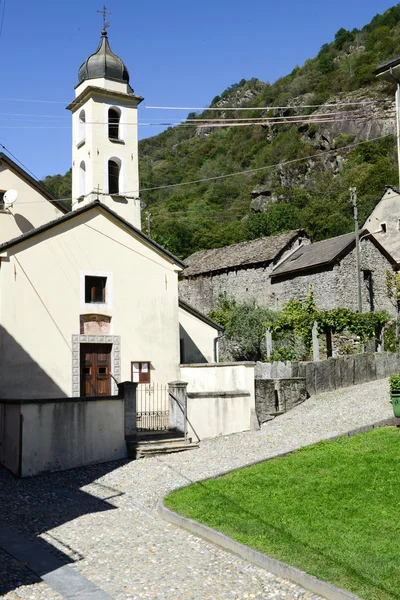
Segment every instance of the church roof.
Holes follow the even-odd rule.
[[[86,80],[99,78],[103,78],[121,82],[129,85],[129,73],[127,68],[121,59],[116,55],[112,51],[109,44],[106,30],[103,30],[99,45],[95,53],[89,56],[79,69],[78,75],[79,83]]]
[[[185,264],[167,250],[158,244],[115,212],[99,201],[95,200],[79,209],[71,211],[64,215],[54,220],[44,224],[0,245],[0,253],[6,250],[53,228],[78,216],[95,208],[98,208],[107,213],[115,219],[124,227],[129,230],[137,237],[164,257],[183,268]]]

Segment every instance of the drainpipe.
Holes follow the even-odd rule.
[[[214,361],[215,363],[219,362],[219,342],[221,339],[225,334],[224,332],[219,332],[218,336],[215,338],[214,339]]]

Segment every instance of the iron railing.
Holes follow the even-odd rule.
[[[164,384],[139,384],[137,387],[137,431],[159,431],[168,430],[169,426],[169,403],[170,403],[168,386]]]

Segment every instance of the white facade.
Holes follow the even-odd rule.
[[[0,155],[0,194],[14,188],[18,192],[18,197],[15,203],[7,210],[0,204],[0,244],[25,233],[30,230],[40,226],[63,215],[68,209],[62,209],[56,202],[52,202],[49,196],[32,178],[25,174],[9,158],[4,155]]]
[[[383,196],[370,215],[364,224],[364,228],[371,232],[379,242],[391,255],[400,264],[400,195],[397,189],[392,187],[388,187]]]
[[[98,204],[91,208],[1,252],[0,287],[0,345],[3,350],[0,366],[0,398],[43,398],[79,396],[81,389],[79,356],[81,343],[112,343],[111,373],[119,381],[131,381],[131,362],[150,361],[152,383],[166,383],[180,378],[178,296],[178,272],[182,269],[173,259],[132,232],[125,229]],[[112,297],[112,301],[101,304],[82,302],[84,276],[107,275],[107,299]],[[109,323],[104,331],[83,333],[82,318],[91,314],[106,317]],[[111,392],[116,393],[115,386],[111,386]]]

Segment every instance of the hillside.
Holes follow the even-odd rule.
[[[361,30],[339,30],[333,42],[323,46],[317,56],[271,85],[255,79],[241,81],[214,98],[209,107],[221,109],[188,115],[188,121],[151,138],[143,140],[139,143],[141,195],[151,216],[151,236],[182,258],[195,251],[302,227],[316,240],[346,232],[352,229],[352,213],[349,197],[349,186],[357,185],[360,207],[360,222],[364,220],[382,193],[385,185],[397,184],[397,165],[394,116],[394,86],[376,81],[373,72],[377,65],[394,56],[400,55],[400,4],[380,14]],[[58,195],[65,197],[69,185],[62,176],[47,177],[44,183]],[[234,127],[217,127],[210,119],[234,119]],[[209,181],[155,190],[147,189],[205,179]],[[255,169],[259,169],[254,172],[218,179],[211,178]],[[378,137],[383,139],[355,146],[358,142]],[[251,125],[242,126],[244,117],[251,120]],[[255,109],[227,111],[227,107]]]

